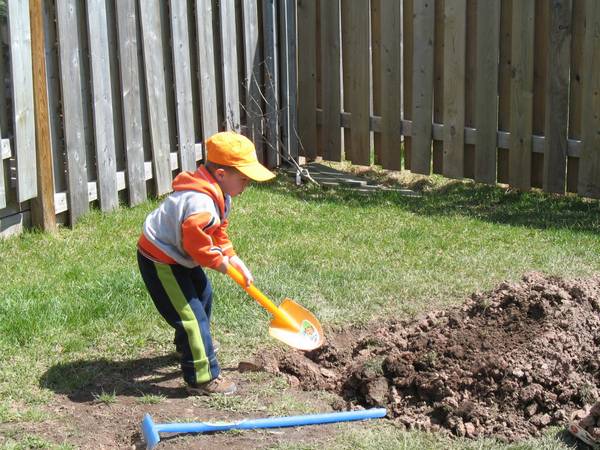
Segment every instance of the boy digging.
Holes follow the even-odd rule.
[[[137,258],[142,278],[155,305],[162,316],[175,330],[175,346],[181,357],[181,366],[188,393],[196,395],[206,395],[217,393],[228,395],[236,392],[236,385],[222,376],[215,354],[216,350],[210,331],[210,322],[212,299],[212,289],[203,266],[226,274],[229,263],[242,273],[248,287],[253,281],[252,274],[235,252],[226,231],[231,204],[231,198],[242,193],[250,181],[268,181],[276,176],[258,162],[254,146],[248,138],[233,132],[219,132],[206,141],[206,162],[194,172],[182,172],[173,181],[173,192],[146,218],[138,244]]]

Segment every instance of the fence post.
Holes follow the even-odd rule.
[[[31,29],[31,37],[34,93],[34,111],[36,143],[38,195],[32,202],[32,218],[34,225],[38,226],[47,231],[53,232],[57,230],[54,202],[54,186],[52,162],[52,148],[50,138],[45,60],[44,31],[42,13],[42,0],[30,0],[29,5]]]

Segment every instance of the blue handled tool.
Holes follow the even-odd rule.
[[[202,433],[232,430],[276,428],[283,427],[291,427],[320,424],[381,418],[386,415],[386,408],[376,408],[372,409],[343,412],[270,418],[243,420],[238,422],[226,423],[219,422],[213,423],[205,422],[155,424],[149,414],[145,414],[142,424],[142,430],[147,450],[153,449],[160,440],[159,433]]]

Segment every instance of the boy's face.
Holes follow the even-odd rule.
[[[234,169],[227,170],[220,168],[214,171],[214,176],[219,185],[224,193],[233,197],[242,193],[250,182],[249,178],[238,171]]]

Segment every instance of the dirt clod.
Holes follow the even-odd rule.
[[[444,430],[455,435],[468,437],[493,436],[508,441],[539,435],[547,426],[562,425],[574,414],[593,432],[600,431],[600,406],[595,406],[593,416],[588,406],[598,400],[600,344],[600,276],[583,279],[565,279],[529,272],[517,283],[502,283],[490,292],[473,294],[463,305],[449,310],[433,312],[411,321],[396,321],[363,329],[351,329],[329,334],[327,344],[318,350],[306,353],[285,351],[267,356],[273,361],[268,370],[294,376],[302,389],[324,389],[337,393],[341,400],[335,404],[341,408],[386,406],[390,417],[408,428]]]

